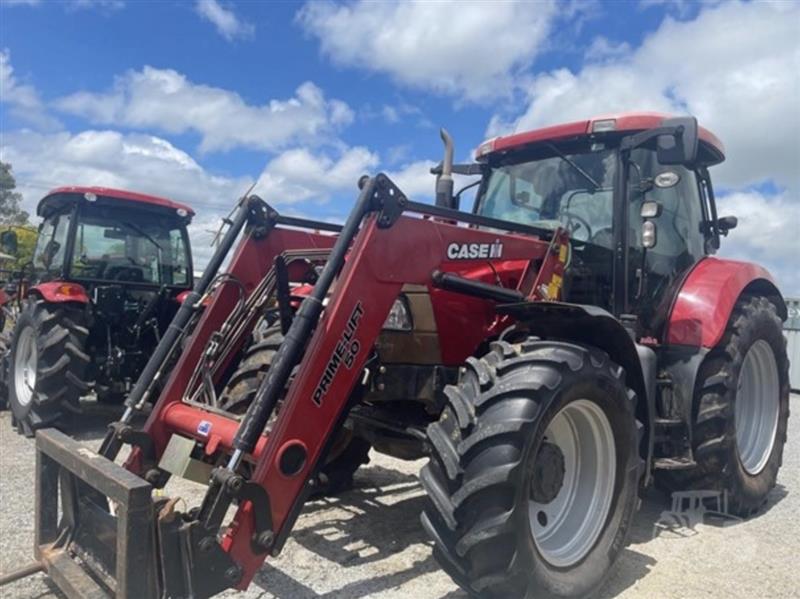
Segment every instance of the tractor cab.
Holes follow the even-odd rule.
[[[187,228],[194,213],[190,208],[163,198],[113,189],[93,187],[65,187],[53,190],[40,201],[36,213],[42,219],[31,262],[25,268],[25,277],[30,283],[20,295],[20,309],[3,369],[9,373],[10,402],[19,431],[30,436],[38,428],[62,424],[66,413],[77,411],[79,399],[92,390],[100,402],[117,403],[123,400],[179,308],[180,295],[193,287],[192,263]],[[58,342],[44,343],[46,331]]]
[[[92,287],[104,284],[121,284],[142,289],[167,287],[182,290],[192,286],[192,268],[186,227],[194,213],[188,208],[161,198],[101,189],[64,188],[53,191],[40,202],[37,213],[43,220],[33,258],[33,267],[40,280],[70,280]]]
[[[476,153],[482,172],[473,210],[476,214],[553,231],[560,227],[568,231],[571,243],[561,294],[564,301],[601,307],[616,315],[629,314],[637,315],[640,336],[661,338],[670,305],[684,276],[703,257],[717,250],[720,235],[735,225],[735,218],[717,219],[707,167],[725,160],[722,145],[708,130],[697,128],[692,119],[673,119],[678,127],[694,128],[697,144],[692,156],[670,156],[663,135],[644,136],[668,123],[663,115],[643,114],[592,119],[490,140],[480,145]],[[638,133],[641,139],[630,143]]]

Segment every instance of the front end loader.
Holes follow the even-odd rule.
[[[406,459],[430,457],[420,477],[430,502],[420,517],[441,565],[467,592],[488,597],[578,597],[600,586],[626,542],[642,488],[654,481],[664,489],[702,485],[730,492],[732,511],[741,514],[756,510],[774,484],[785,436],[788,390],[785,355],[773,334],[783,303],[767,274],[753,266],[747,275],[708,255],[734,222],[717,218],[709,182],[692,226],[684,229],[674,210],[691,200],[678,182],[707,180],[706,167],[723,159],[716,139],[692,120],[638,115],[577,123],[490,141],[480,147],[475,165],[453,165],[450,141],[438,175],[436,205],[413,202],[385,175],[361,178],[356,205],[342,226],[282,216],[255,195],[242,199],[205,273],[183,303],[129,395],[123,417],[111,426],[97,453],[53,430],[37,431],[36,563],[2,579],[8,581],[42,568],[68,597],[209,597],[229,588],[245,590],[266,558],[280,553],[305,502],[353,475],[369,447]],[[207,484],[201,504],[188,507],[166,487],[172,475]],[[474,211],[459,211],[452,174],[481,176]],[[664,265],[682,230],[699,232],[707,239],[694,263],[682,253]],[[698,269],[723,284],[728,295],[693,308],[685,299],[709,293],[692,278]],[[721,326],[703,324],[702,306],[727,312]],[[728,389],[717,371],[741,380],[747,396]],[[719,349],[735,344],[742,355],[729,364]],[[706,439],[718,426],[724,428],[720,448]],[[655,304],[671,295],[666,319]],[[143,427],[133,418],[153,404]]]

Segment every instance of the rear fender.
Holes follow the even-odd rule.
[[[770,273],[760,266],[751,263],[708,257],[700,261],[688,275],[673,305],[665,332],[665,344],[709,349],[715,347],[721,340],[735,305],[741,295],[756,294],[766,296],[776,304],[779,316],[785,321],[787,314],[786,305]]]
[[[77,303],[88,304],[90,300],[83,286],[74,283],[59,281],[51,281],[31,287],[28,291],[27,296],[37,295],[47,302],[54,303],[77,302]]]
[[[608,353],[612,360],[625,369],[627,385],[635,391],[639,399],[636,410],[637,418],[646,426],[639,450],[646,461],[644,484],[649,482],[650,465],[653,453],[653,436],[655,412],[656,362],[654,351],[648,347],[636,344],[618,319],[603,309],[593,306],[552,302],[526,302],[518,304],[511,304],[498,307],[498,312],[511,315],[533,335],[581,343],[598,348]]]

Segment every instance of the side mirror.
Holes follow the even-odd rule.
[[[730,230],[734,229],[738,226],[738,221],[737,217],[733,216],[725,216],[717,219],[717,225],[719,232],[723,235],[727,236]]]
[[[663,165],[687,165],[692,164],[696,161],[698,150],[699,141],[697,119],[693,117],[676,117],[678,118],[665,119],[661,126],[675,129],[673,133],[658,135],[657,140],[657,158],[659,163]]]
[[[18,243],[16,231],[10,230],[0,232],[0,245],[6,253],[16,256],[18,249]]]

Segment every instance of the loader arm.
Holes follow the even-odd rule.
[[[117,564],[117,574],[128,572],[134,559],[148,569],[148,580],[158,580],[158,597],[210,596],[228,587],[246,589],[267,556],[279,553],[316,481],[316,475],[327,449],[347,415],[355,390],[371,376],[367,362],[392,305],[406,283],[434,287],[434,273],[451,272],[493,262],[512,261],[544,263],[551,275],[564,268],[558,245],[568,238],[561,232],[543,241],[530,228],[408,201],[387,177],[380,175],[365,182],[357,206],[337,237],[297,230],[316,223],[282,221],[274,212],[269,223],[249,227],[235,251],[224,278],[219,283],[165,384],[144,427],[139,431],[126,421],[113,426],[101,455],[85,461],[89,466],[60,473],[54,464],[47,471],[74,481],[60,486],[72,505],[87,507],[85,512],[62,523],[55,538],[47,539],[48,555],[57,550],[85,555],[94,550],[115,552],[101,560],[82,559],[82,568],[91,570],[96,563]],[[245,295],[255,294],[271,275],[276,257],[305,248],[330,250],[330,256],[310,295],[304,299],[246,415],[240,419],[187,400],[187,388],[206,350]],[[153,553],[148,560],[126,545],[132,537],[117,530],[116,549],[77,548],[82,526],[102,531],[107,539],[116,517],[96,514],[108,509],[99,497],[110,475],[127,481],[124,470],[112,462],[122,442],[134,446],[124,469],[155,487],[164,487],[169,476],[167,464],[174,443],[215,465],[202,506],[183,513],[176,512],[175,503],[159,499],[152,510]],[[264,428],[279,399],[282,405],[267,436]],[[57,581],[62,560],[50,560],[46,566]],[[132,597],[119,584],[106,586],[116,597]],[[115,573],[106,571],[90,578],[110,580]],[[45,431],[40,451],[46,451],[51,433]],[[224,521],[230,505],[237,506],[232,521]],[[213,288],[207,275],[204,284],[203,296]],[[48,514],[48,529],[55,531],[52,514]],[[526,288],[522,296],[535,295],[535,289]],[[153,366],[159,377],[164,363]],[[137,498],[145,491],[136,484]],[[54,488],[52,480],[40,488]],[[116,518],[119,527],[130,523]],[[521,276],[518,286],[528,286]],[[243,346],[247,336],[235,341]],[[123,504],[117,513],[127,513]]]

